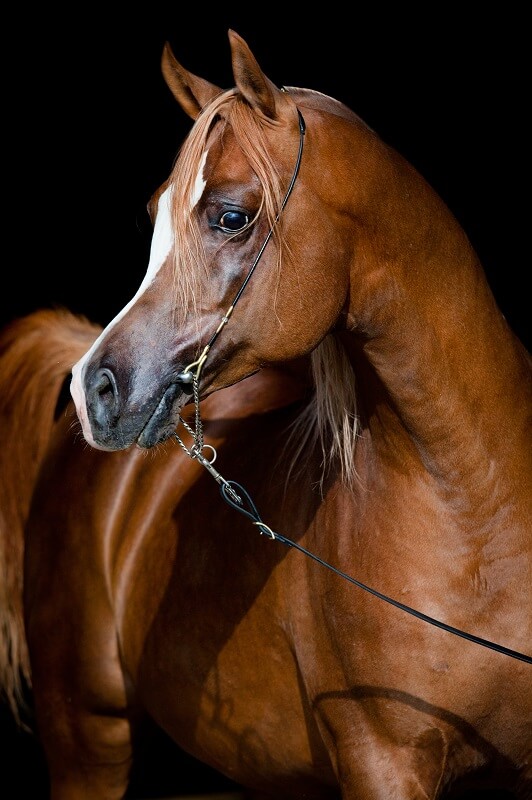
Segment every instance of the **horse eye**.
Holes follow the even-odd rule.
[[[249,216],[243,212],[234,210],[232,210],[224,213],[219,220],[218,227],[225,231],[233,233],[244,229],[249,223]]]

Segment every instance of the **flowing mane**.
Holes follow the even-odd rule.
[[[208,275],[208,265],[194,210],[194,195],[196,183],[209,146],[209,138],[214,126],[221,120],[223,128],[230,126],[242,153],[259,179],[263,194],[261,206],[250,225],[254,224],[264,208],[277,248],[277,275],[279,279],[284,260],[290,265],[291,253],[283,237],[283,218],[280,212],[285,190],[268,147],[267,139],[264,135],[264,121],[259,118],[239,93],[232,89],[221,94],[203,109],[179,151],[168,185],[171,195],[171,209],[175,241],[174,252],[174,279],[176,327],[193,308],[199,330],[197,309],[201,307],[202,286],[201,275]],[[323,457],[320,487],[332,465],[337,462],[344,484],[351,486],[356,477],[353,464],[355,441],[359,430],[356,405],[355,376],[343,346],[333,334],[328,334],[311,354],[311,371],[313,391],[308,404],[293,425],[287,445],[293,449],[292,469],[307,447],[320,446]],[[271,300],[275,311],[276,294]]]

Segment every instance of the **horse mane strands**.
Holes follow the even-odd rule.
[[[356,395],[355,376],[343,346],[333,334],[328,334],[311,353],[311,368],[314,386],[314,391],[310,401],[292,425],[285,449],[289,447],[295,448],[288,471],[288,476],[297,470],[297,465],[304,451],[311,447],[319,446],[322,453],[322,469],[318,485],[321,493],[329,470],[336,462],[339,466],[342,482],[349,488],[353,488],[357,475],[355,467],[355,446],[359,431]]]
[[[263,192],[262,205],[265,209],[269,228],[273,228],[273,234],[277,239],[277,244],[281,245],[280,230],[280,220],[277,219],[281,211],[284,193],[279,174],[270,154],[263,132],[263,124],[247,103],[238,97],[237,101],[232,103],[228,116],[228,121],[231,126],[236,139],[244,155],[260,181]],[[282,249],[279,245],[277,249],[279,268]]]
[[[198,117],[180,150],[170,177],[169,184],[172,190],[172,216],[174,236],[174,295],[176,299],[175,310],[176,324],[182,323],[190,307],[196,316],[201,285],[199,277],[202,272],[206,272],[206,258],[197,221],[193,212],[192,199],[198,171],[205,148],[206,139],[217,111],[210,107]]]
[[[197,220],[192,207],[192,200],[199,167],[207,146],[208,137],[217,118],[223,119],[225,126],[230,126],[242,152],[259,179],[263,190],[262,202],[257,214],[250,224],[254,223],[264,208],[269,226],[274,228],[273,237],[277,240],[278,270],[281,264],[281,241],[277,219],[281,209],[283,197],[280,177],[268,150],[261,123],[246,101],[237,94],[234,88],[216,97],[200,114],[183,144],[175,163],[170,179],[172,190],[172,213],[175,243],[174,292],[179,301],[176,305],[176,321],[180,322],[190,308],[195,315],[200,302],[201,288],[200,276],[207,273],[206,257]]]

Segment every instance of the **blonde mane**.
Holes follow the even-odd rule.
[[[283,262],[290,259],[289,247],[283,237],[283,219],[280,213],[286,187],[282,187],[280,177],[269,151],[263,123],[235,88],[221,94],[201,112],[179,152],[169,182],[172,195],[172,212],[175,243],[174,296],[179,299],[175,311],[177,325],[191,309],[197,318],[197,310],[201,305],[202,276],[207,276],[206,257],[193,205],[194,189],[200,163],[206,150],[208,137],[215,123],[221,120],[223,126],[230,126],[241,151],[260,181],[263,193],[260,207],[254,220],[264,211],[276,245],[278,276]],[[311,352],[311,364],[314,388],[310,401],[292,427],[289,442],[293,453],[292,470],[307,448],[318,446],[322,454],[321,489],[329,468],[337,463],[344,484],[351,486],[356,476],[354,465],[355,444],[358,431],[356,404],[355,377],[343,347],[331,333]]]

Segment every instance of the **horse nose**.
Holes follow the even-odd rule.
[[[112,371],[107,368],[100,368],[93,375],[86,389],[87,399],[87,406],[90,411],[92,418],[101,429],[105,429],[111,426],[115,423],[118,416],[119,402],[119,392],[116,379]]]

